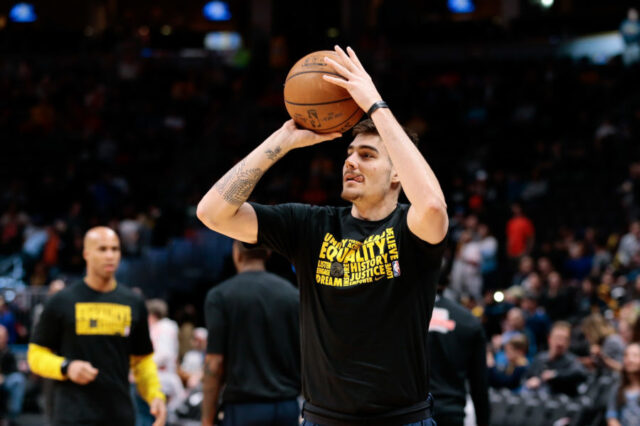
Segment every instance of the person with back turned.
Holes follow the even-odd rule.
[[[213,424],[220,392],[224,383],[222,395],[225,426],[297,426],[299,417],[300,369],[299,293],[291,283],[265,270],[266,250],[257,248],[248,249],[236,241],[233,246],[232,255],[238,274],[211,289],[207,295],[204,308],[208,332],[203,382],[202,425],[209,426]]]

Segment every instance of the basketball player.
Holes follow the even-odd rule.
[[[301,349],[305,424],[432,425],[427,340],[427,335],[448,224],[445,198],[435,175],[407,133],[396,120],[353,51],[335,47],[339,61],[324,58],[342,78],[323,76],[327,81],[345,88],[370,118],[353,128],[355,137],[348,147],[343,169],[342,197],[353,204],[349,207],[322,207],[293,204],[267,206],[245,202],[264,172],[289,151],[340,137],[338,133],[320,135],[297,128],[293,121],[287,122],[214,184],[198,205],[197,216],[211,229],[247,243],[258,243],[277,251],[289,259],[296,268],[300,293]],[[411,205],[398,204],[401,187],[405,192]]]
[[[164,426],[166,414],[165,398],[160,389],[147,320],[147,311],[143,300],[132,291],[116,282],[114,275],[120,260],[120,243],[115,231],[105,227],[95,227],[85,234],[83,255],[87,265],[87,274],[83,280],[57,293],[47,301],[28,348],[28,361],[31,371],[43,377],[55,379],[53,425],[103,425],[134,426],[135,416],[129,390],[128,371],[132,369],[139,392],[149,404],[151,413],[156,419],[154,426]]]
[[[298,426],[299,422],[300,362],[299,293],[291,283],[265,270],[265,262],[270,254],[267,250],[256,248],[247,249],[237,241],[233,245],[232,255],[237,275],[217,285],[208,292],[204,306],[208,333],[203,382],[202,426],[213,426],[219,396],[222,392],[225,426]]]

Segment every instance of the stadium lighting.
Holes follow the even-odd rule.
[[[475,11],[475,6],[473,0],[448,0],[448,7],[451,13],[471,13]]]
[[[540,0],[541,5],[546,8],[550,8],[554,4],[554,0]]]
[[[206,3],[203,9],[203,14],[205,18],[211,21],[229,21],[231,18],[231,14],[228,3],[224,1],[214,0]]]
[[[24,23],[28,23],[36,21],[37,17],[35,10],[33,5],[29,3],[16,3],[11,9],[9,13],[9,17],[11,21],[15,22]]]

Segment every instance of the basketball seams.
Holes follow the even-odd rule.
[[[338,103],[346,101],[352,101],[354,100],[350,97],[346,98],[345,98],[337,100],[324,102],[316,103],[306,103],[292,102],[285,99],[285,103],[298,106],[319,106],[329,104]]]
[[[323,75],[329,75],[337,78],[344,79],[344,77],[335,71],[328,63],[324,62],[325,55],[337,59],[337,54],[332,51],[318,51],[305,56],[294,65],[287,76],[284,85],[284,101],[288,114],[302,127],[320,133],[328,133],[335,130],[342,132],[346,131],[359,121],[364,113],[357,105],[347,90],[324,80]]]
[[[330,127],[320,129],[324,131],[336,128],[341,126],[345,123],[352,119],[358,112],[358,111],[362,111],[358,106],[355,111],[348,117],[345,120],[338,124]]]
[[[344,79],[345,78],[341,75],[333,72],[329,72],[321,70],[310,70],[308,71],[301,71],[287,77],[285,81],[285,83],[297,76],[302,74],[315,73],[320,73],[334,76],[339,77]]]

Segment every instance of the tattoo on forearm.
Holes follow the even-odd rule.
[[[278,145],[274,150],[268,149],[265,153],[270,160],[275,161],[279,159],[281,155],[282,150],[281,149]]]
[[[261,168],[252,168],[246,169],[246,160],[243,160],[235,166],[214,185],[218,193],[222,196],[224,200],[233,205],[241,206],[246,201],[264,172]]]

